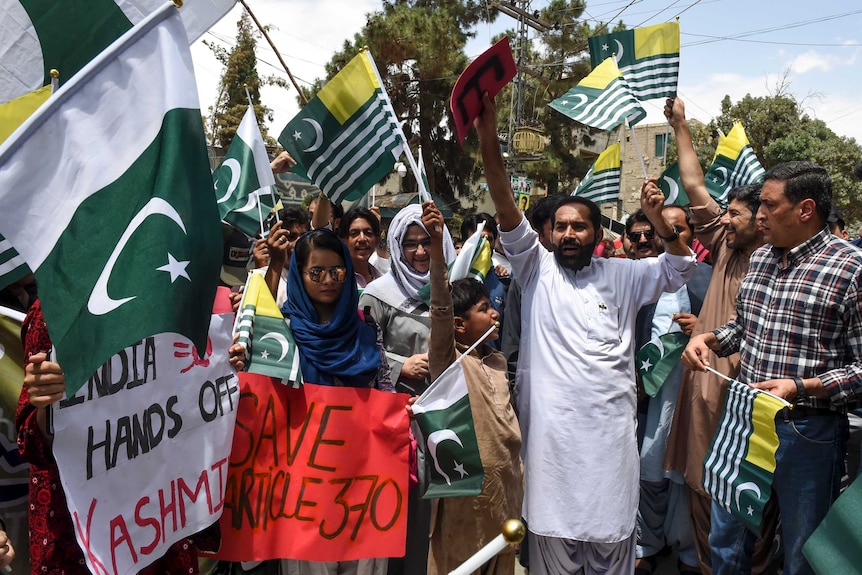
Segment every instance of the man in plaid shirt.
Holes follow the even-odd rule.
[[[773,167],[765,176],[757,222],[767,244],[752,253],[749,272],[741,284],[737,300],[737,317],[715,330],[691,339],[682,358],[691,369],[705,370],[709,348],[722,357],[739,351],[741,368],[738,379],[794,402],[794,408],[782,410],[776,417],[776,430],[780,441],[773,480],[773,495],[777,497],[784,537],[786,575],[814,573],[802,555],[802,547],[837,497],[843,470],[847,433],[847,410],[857,406],[862,395],[862,251],[831,235],[826,223],[832,207],[831,181],[825,169],[809,162],[790,162]],[[714,574],[749,573],[755,535],[716,504],[712,508],[712,525],[738,524],[738,529],[722,529],[722,537],[710,536]]]

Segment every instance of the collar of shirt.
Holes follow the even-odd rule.
[[[827,228],[825,228],[801,244],[791,249],[786,252],[787,267],[792,268],[797,266],[808,257],[819,253],[828,245],[831,234]],[[773,258],[777,260],[779,268],[782,268],[781,262],[784,249],[771,246],[771,253]]]

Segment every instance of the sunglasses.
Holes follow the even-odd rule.
[[[651,230],[646,230],[641,232],[639,231],[635,232],[631,232],[627,234],[629,240],[636,243],[640,242],[642,236],[648,241],[654,239],[655,235],[655,232]]]
[[[312,282],[319,283],[323,282],[325,279],[325,273],[328,273],[330,279],[337,283],[344,283],[347,277],[347,268],[342,266],[338,266],[327,268],[317,267],[313,267],[304,273],[310,278]]]
[[[432,243],[431,239],[427,238],[423,240],[418,242],[412,241],[406,241],[402,242],[402,250],[405,252],[413,252],[417,251],[420,246],[427,252],[430,248]]]

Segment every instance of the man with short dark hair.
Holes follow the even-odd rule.
[[[790,575],[814,574],[802,553],[802,546],[823,519],[838,494],[843,471],[847,434],[847,410],[858,405],[862,392],[862,252],[830,234],[826,224],[832,205],[831,181],[825,169],[810,162],[795,161],[781,164],[766,172],[756,220],[767,244],[752,253],[750,268],[738,291],[736,317],[719,328],[692,338],[684,353],[684,360],[691,369],[705,370],[710,350],[721,356],[740,352],[739,380],[795,403],[779,412],[774,421],[780,444],[776,452],[772,489],[781,517],[785,560],[783,573]],[[712,507],[712,524],[736,525],[736,532],[724,528],[721,538],[710,536],[714,574],[748,573],[755,535],[717,504]]]
[[[655,236],[655,231],[653,226],[646,215],[642,210],[638,210],[627,218],[625,225],[625,233],[631,244],[632,259],[639,259],[649,257],[656,257],[664,250],[659,246],[659,241]]]

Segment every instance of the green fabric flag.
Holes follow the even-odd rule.
[[[594,68],[609,57],[613,57],[626,80],[633,94],[641,101],[658,98],[672,98],[676,96],[679,67],[680,37],[679,23],[677,21],[645,27],[637,28],[590,38],[588,42],[591,58],[591,64]]]
[[[684,207],[690,205],[690,201],[681,183],[678,163],[674,162],[662,173],[658,180],[659,186],[665,196],[665,205],[675,205]]]
[[[729,383],[723,414],[704,462],[703,487],[712,498],[713,502],[731,513],[753,532],[759,533],[762,511],[771,494],[772,479],[776,464],[775,455],[779,442],[775,427],[775,416],[778,411],[791,404],[782,399],[734,380]]]
[[[824,519],[803,547],[803,553],[811,566],[818,575],[862,575],[862,480],[858,477],[835,502]]]
[[[305,105],[283,130],[278,140],[297,162],[291,171],[311,180],[335,203],[359,198],[391,171],[405,147],[396,116],[368,51],[362,51],[322,88],[315,98]]]
[[[481,494],[484,473],[477,442],[465,377],[459,361],[456,361],[445,370],[413,404],[413,412],[420,428],[427,448],[430,482],[423,498],[461,497]]]
[[[262,221],[270,212],[275,204],[271,190],[275,183],[264,142],[252,106],[246,111],[222,163],[212,174],[220,217],[249,236],[254,236],[262,231]]]
[[[765,171],[756,156],[751,146],[741,123],[736,122],[731,130],[726,136],[720,135],[719,142],[712,164],[705,174],[705,184],[710,194],[722,208],[727,208],[727,196],[730,190],[743,185],[763,182]]]
[[[607,148],[599,157],[572,194],[574,196],[579,196],[589,199],[598,204],[617,201],[619,197],[621,172],[620,149],[620,143],[615,143]]]
[[[188,336],[198,350],[206,350],[209,323],[221,264],[221,232],[214,198],[190,52],[177,8],[168,3],[122,37],[54,95],[0,147],[0,177],[5,191],[0,197],[0,229],[36,273],[47,326],[66,376],[67,394],[74,394],[105,361],[122,349],[155,333],[172,332]]]
[[[609,58],[603,62],[578,84],[561,97],[554,100],[549,104],[551,108],[578,122],[603,130],[611,130],[628,118],[629,124],[633,125],[647,116],[646,112],[634,96],[613,59]]]
[[[676,365],[680,362],[681,356],[689,338],[681,332],[671,332],[660,336],[657,341],[650,341],[640,348],[637,353],[638,369],[645,392],[651,397],[655,397]]]

